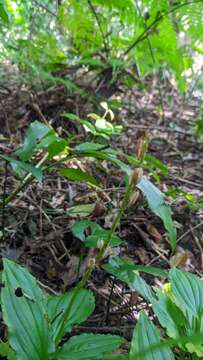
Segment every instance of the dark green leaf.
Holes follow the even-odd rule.
[[[195,275],[187,272],[184,272],[174,268],[169,272],[169,276],[171,283],[172,288],[172,292],[175,297],[176,302],[179,307],[185,314],[187,317],[187,312],[198,319],[203,310],[203,283],[201,279]]]
[[[113,257],[112,259],[111,257],[109,263],[102,266],[106,271],[112,274],[117,278],[122,281],[128,284],[129,287],[137,292],[144,298],[148,301],[151,302],[152,299],[156,297],[149,285],[140,277],[138,273],[135,269],[133,263],[126,259],[122,259],[118,257]]]
[[[21,149],[17,150],[16,153],[20,158],[22,161],[26,161],[30,159],[32,156],[36,148],[38,141],[39,141],[52,130],[46,125],[38,121],[34,121],[27,130],[25,138],[24,143]]]
[[[79,169],[69,168],[65,168],[58,170],[60,174],[69,179],[74,181],[78,181],[85,182],[95,185],[97,185],[97,182],[95,178],[89,174]]]
[[[160,290],[158,291],[157,289],[158,300],[153,299],[152,302],[153,311],[154,311],[161,325],[161,326],[165,328],[169,337],[176,339],[176,338],[180,337],[183,332],[183,329],[187,327],[188,324],[181,310],[177,306],[170,298],[167,294]]]
[[[98,143],[85,142],[85,143],[80,144],[75,147],[74,150],[82,152],[87,152],[96,151],[103,148],[103,145],[102,145]]]
[[[0,157],[9,162],[11,165],[14,171],[21,177],[23,176],[22,170],[32,174],[40,183],[42,181],[43,175],[42,170],[30,164],[26,163],[25,162],[16,160],[6,155],[0,155]]]
[[[153,345],[161,343],[160,335],[158,329],[154,325],[148,318],[144,312],[141,312],[140,316],[135,328],[131,345],[130,355],[129,360],[175,360],[174,356],[171,350],[167,347],[155,350],[152,350],[144,355],[138,355],[148,348]]]
[[[164,199],[164,194],[155,186],[149,181],[145,178],[142,178],[137,187],[143,192],[147,199],[150,208],[155,214],[161,218],[167,231],[168,231],[169,235],[170,242],[172,250],[175,250],[176,246],[176,228],[174,227],[171,215],[171,211],[170,207],[165,204]]]
[[[96,223],[92,221],[88,220],[81,220],[83,221],[79,221],[75,222],[71,229],[73,233],[74,236],[78,238],[82,241],[84,242],[86,238],[85,230],[88,228],[90,229],[92,234],[96,231],[101,229],[101,227]]]
[[[85,240],[85,246],[90,247],[96,247],[98,243],[98,241],[102,241],[105,242],[108,240],[109,236],[110,230],[103,229],[99,229],[99,230],[94,231],[94,233],[88,236]],[[109,245],[113,247],[113,246],[117,246],[121,244],[122,242],[122,241],[119,237],[114,234],[111,238],[110,244]]]
[[[74,302],[72,307],[65,327],[64,332],[70,332],[73,326],[81,323],[85,321],[91,314],[94,310],[95,304],[94,297],[91,291],[85,289],[81,289],[74,300]],[[71,302],[74,292],[73,290],[65,294],[58,296],[49,296],[46,300],[49,320],[52,325],[54,339],[58,338],[58,332],[63,321],[64,317],[64,312],[68,307]]]
[[[16,352],[18,358],[24,360],[49,359],[50,354],[55,350],[53,341],[49,332],[49,327],[46,318],[46,312],[44,307],[42,294],[36,283],[34,277],[24,268],[4,258],[3,264],[4,268],[3,273],[2,280],[5,286],[1,291],[1,297],[3,317],[4,321],[8,328],[9,338],[9,342],[11,346]]]
[[[72,337],[68,342],[64,344],[58,354],[57,360],[96,360],[100,358],[103,359],[103,355],[113,352],[115,350],[124,343],[124,339],[118,336],[108,335],[104,335],[96,334],[98,335],[90,334],[84,334]]]
[[[97,247],[98,241],[107,241],[107,240],[109,236],[109,230],[101,228],[99,225],[94,222],[87,220],[84,220],[77,222],[73,225],[72,230],[73,234],[77,237],[82,241],[84,242],[85,246],[90,247]],[[110,246],[115,246],[119,245],[122,241],[121,240],[118,236],[114,235],[113,235],[111,239]],[[84,234],[86,229],[90,229],[91,233],[88,237]]]

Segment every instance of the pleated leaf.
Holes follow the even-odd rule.
[[[96,334],[98,335],[90,334],[83,334],[81,335],[72,337],[68,342],[64,344],[60,351],[58,353],[57,360],[92,360],[103,359],[103,355],[110,354],[124,343],[124,339],[118,336],[110,335],[104,335]]]
[[[153,346],[157,345],[158,346],[161,342],[160,335],[158,330],[152,322],[148,319],[147,315],[143,312],[141,312],[140,316],[134,331],[132,340],[129,360],[173,360],[175,359],[173,354],[169,348],[165,347],[153,349]]]
[[[54,345],[49,330],[46,313],[45,309],[43,305],[43,300],[41,291],[38,287],[34,278],[26,269],[5,258],[3,262],[4,268],[2,278],[4,285],[5,285],[1,292],[1,298],[3,317],[4,321],[8,328],[9,342],[11,346],[15,351],[18,359],[23,360],[50,359],[50,353],[54,351]]]

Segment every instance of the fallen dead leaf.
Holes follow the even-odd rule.
[[[148,233],[152,236],[157,243],[160,243],[162,240],[162,236],[157,229],[153,224],[149,224],[148,226],[147,224],[147,229]]]

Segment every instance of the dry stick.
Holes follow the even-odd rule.
[[[110,305],[112,301],[112,299],[114,288],[115,283],[116,279],[114,275],[111,288],[107,303],[107,307],[106,305],[107,309],[106,311],[105,322],[107,326],[109,322],[110,309]]]
[[[178,242],[181,240],[191,232],[196,229],[202,226],[203,226],[203,221],[201,222],[188,230],[177,239],[177,243]]]

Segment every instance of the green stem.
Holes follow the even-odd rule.
[[[94,259],[90,260],[90,262],[89,266],[83,276],[81,280],[76,287],[70,302],[64,314],[62,323],[60,329],[56,338],[56,344],[58,344],[64,334],[64,330],[74,303],[80,290],[85,287],[94,269],[100,262],[103,258],[106,251],[106,250],[110,244],[111,240],[124,212],[126,210],[128,203],[129,197],[133,187],[133,183],[129,182],[120,208],[116,217],[115,218],[110,231],[108,237],[106,241],[99,252],[99,253],[94,261]]]

